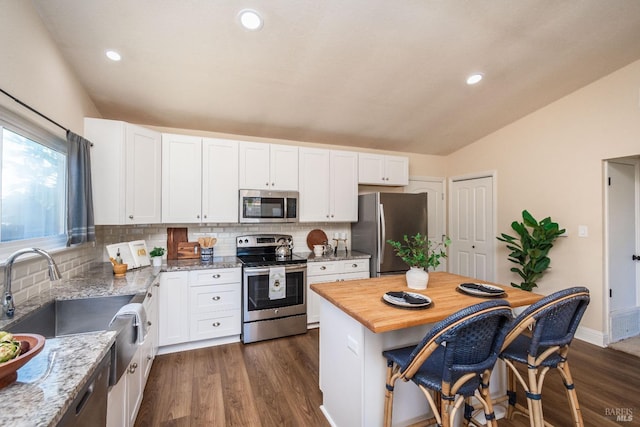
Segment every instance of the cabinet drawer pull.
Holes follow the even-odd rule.
[[[222,298],[219,296],[215,296],[211,298],[213,299],[211,300],[216,301],[218,301]]]
[[[211,325],[214,327],[219,327],[221,325],[220,322],[215,322]]]
[[[322,266],[321,265],[320,270],[326,270],[326,266]]]
[[[211,278],[218,279],[222,276],[219,274],[215,274],[211,276],[213,277]]]

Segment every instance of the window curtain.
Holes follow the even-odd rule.
[[[91,175],[90,150],[91,142],[70,131],[67,131],[68,153],[68,194],[67,235],[68,233],[67,246],[88,242],[96,240],[95,231],[93,205]]]

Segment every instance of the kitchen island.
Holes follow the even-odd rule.
[[[346,282],[314,284],[310,288],[322,297],[320,317],[320,388],[323,393],[322,411],[334,427],[383,426],[386,361],[382,355],[382,351],[403,346],[417,344],[435,323],[463,308],[487,300],[463,294],[455,289],[460,283],[477,281],[475,279],[443,272],[430,273],[428,289],[421,291],[412,291],[428,296],[433,301],[429,308],[422,310],[397,308],[384,303],[381,296],[388,291],[408,291],[404,275],[391,276]],[[428,417],[428,406],[423,395],[414,384],[398,382],[395,389],[393,424],[406,425]],[[506,300],[514,307],[530,305],[540,299],[541,295],[514,288],[501,286],[507,293]],[[497,368],[492,379],[492,395],[504,394],[506,381]]]

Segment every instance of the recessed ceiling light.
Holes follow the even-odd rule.
[[[263,21],[260,15],[255,10],[249,9],[244,9],[239,12],[238,16],[241,24],[244,28],[252,31],[256,31],[262,28],[263,24]]]
[[[483,78],[483,74],[479,73],[476,73],[471,75],[467,78],[466,83],[469,85],[473,85],[479,83]]]
[[[117,52],[112,50],[108,50],[106,53],[106,56],[110,59],[114,61],[120,61],[121,59],[121,55]]]

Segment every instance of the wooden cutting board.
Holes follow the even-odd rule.
[[[167,260],[173,260],[178,259],[178,244],[182,242],[188,242],[188,228],[167,228]]]
[[[200,244],[197,242],[179,242],[178,245],[177,255],[177,259],[196,259],[200,257]]]

